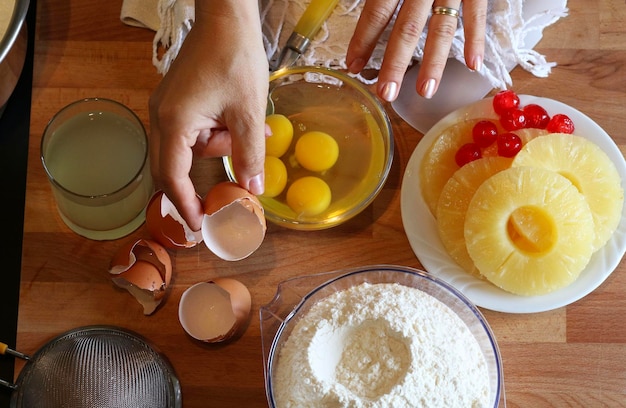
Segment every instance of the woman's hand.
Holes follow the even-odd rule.
[[[196,20],[171,68],[150,98],[150,119],[151,131],[150,142],[152,174],[157,184],[167,195],[193,230],[200,230],[203,212],[202,205],[189,174],[194,156],[207,157],[232,156],[234,170],[240,184],[254,194],[262,194],[264,186],[264,164],[266,127],[264,122],[268,91],[269,68],[263,46],[257,0],[225,0],[220,2],[196,1]]]
[[[448,58],[458,19],[454,14],[462,5],[465,36],[465,58],[467,66],[471,69],[479,71],[482,66],[484,52],[487,0],[441,0],[404,0],[398,14],[390,35],[379,74],[377,92],[382,99],[390,102],[396,99],[406,70],[410,63],[421,34],[428,20],[428,30],[423,59],[416,83],[416,91],[426,98],[431,98],[437,90]],[[367,0],[348,48],[346,60],[349,70],[354,73],[360,72],[365,66],[398,5],[400,0]]]

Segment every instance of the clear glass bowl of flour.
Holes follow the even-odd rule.
[[[269,406],[279,408],[290,405],[281,402],[290,399],[294,406],[346,406],[354,403],[355,398],[369,407],[406,405],[411,406],[450,406],[467,403],[465,396],[472,389],[484,388],[480,407],[506,407],[502,363],[496,339],[482,313],[462,294],[441,280],[417,269],[391,265],[374,265],[293,278],[279,284],[275,297],[260,309],[261,328],[266,390]],[[431,366],[444,367],[444,374],[430,383],[426,379]],[[431,396],[433,392],[447,394],[424,401],[419,395]],[[428,348],[429,339],[438,344],[433,350]],[[414,315],[419,322],[406,324],[407,317],[412,321]],[[321,400],[306,399],[313,395],[321,396]],[[455,327],[447,327],[447,319]]]

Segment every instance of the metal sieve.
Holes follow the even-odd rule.
[[[11,399],[11,407],[44,408],[126,408],[177,408],[182,406],[180,385],[173,369],[167,360],[141,337],[129,331],[109,326],[88,326],[74,329],[60,335],[47,343],[30,358],[18,376]]]

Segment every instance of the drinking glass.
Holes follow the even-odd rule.
[[[41,143],[41,160],[50,182],[60,216],[69,228],[80,235],[95,240],[110,240],[122,237],[136,230],[145,221],[145,208],[153,192],[153,183],[150,172],[147,135],[141,121],[129,108],[114,100],[99,98],[88,98],[73,102],[60,110],[49,122],[44,132]]]

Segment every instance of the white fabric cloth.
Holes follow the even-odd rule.
[[[124,0],[122,4],[120,17],[122,22],[128,25],[136,27],[143,27],[148,28],[154,31],[158,30],[161,24],[160,15],[159,17],[158,10],[159,0]]]
[[[185,38],[192,26],[195,18],[194,0],[123,0],[120,18],[123,23],[133,26],[147,28],[156,32],[153,42],[153,63],[159,73],[165,74],[176,57]]]
[[[542,30],[568,14],[567,7],[549,7],[547,2],[544,10],[525,20],[522,11],[524,0],[489,0],[484,66],[481,74],[486,77],[495,88],[503,89],[512,84],[509,72],[516,64],[538,77],[547,77],[555,65],[535,50],[523,47],[527,35]],[[160,73],[165,74],[178,52],[194,21],[194,0],[123,0],[121,20],[128,24],[149,28],[156,31],[153,46],[153,63]],[[342,69],[346,68],[345,57],[347,48],[365,0],[340,0],[336,8],[311,44],[308,50],[298,61],[298,65],[319,65]],[[276,58],[310,0],[259,0],[260,16],[262,22],[264,43],[268,59]],[[392,25],[391,23],[384,32],[366,68],[379,69]],[[458,28],[453,40],[450,56],[464,63],[463,51],[464,43],[462,9]],[[423,33],[413,55],[416,60],[421,60],[426,33]],[[359,74],[358,78],[367,83],[376,81],[363,78]]]

